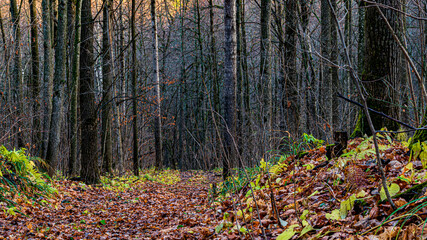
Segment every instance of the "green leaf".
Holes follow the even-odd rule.
[[[248,231],[245,227],[241,227],[239,228],[240,232],[241,232],[245,234],[249,232]]]
[[[242,217],[244,214],[243,210],[238,210],[236,214],[238,215],[236,216]]]
[[[261,159],[260,163],[260,167],[263,171],[264,169],[265,171],[267,164],[264,160],[265,159]]]
[[[312,193],[312,194],[307,197],[307,199],[313,196],[314,196],[320,192],[316,190],[316,191]]]
[[[354,205],[354,201],[356,200],[356,196],[354,194],[350,196],[349,199],[345,200],[346,201],[341,202],[340,207],[340,215],[341,219],[345,219],[347,216],[349,211],[351,211]]]
[[[295,234],[296,233],[298,232],[294,231],[294,228],[298,226],[299,225],[295,224],[293,225],[292,225],[278,236],[276,240],[288,240],[292,238]]]
[[[224,226],[224,222],[222,220],[221,223],[215,227],[215,231],[217,234],[221,232]]]
[[[361,191],[358,193],[357,193],[356,197],[358,198],[362,198],[366,197],[367,193],[363,190]]]
[[[329,213],[325,214],[325,217],[330,220],[339,220],[340,218],[340,210],[338,209],[333,210],[329,215]]]
[[[400,189],[399,185],[395,183],[392,183],[388,188],[390,195],[390,197],[392,197],[399,193]],[[386,196],[384,188],[382,188],[380,192],[381,199],[382,201],[388,198],[386,197],[388,196]]]
[[[304,210],[300,218],[302,220],[306,220],[306,217],[309,212],[308,210]]]
[[[106,225],[106,221],[105,220],[101,220],[99,223],[103,225]]]
[[[300,238],[308,232],[314,229],[311,225],[306,225],[301,232],[299,236],[299,238]]]
[[[304,168],[305,166],[307,170],[311,170],[315,167],[314,164],[310,164],[312,163],[303,165]]]
[[[422,152],[421,152],[419,156],[420,158],[424,169],[427,168],[427,149],[426,149]]]

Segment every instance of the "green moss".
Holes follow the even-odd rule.
[[[351,138],[361,137],[365,135],[372,135],[366,116],[363,110],[359,110],[358,119],[354,130],[350,137]],[[399,124],[393,121],[371,112],[370,114],[373,125],[375,130],[379,130],[383,128],[386,128],[391,131],[397,131],[399,128]],[[391,104],[388,104],[383,101],[372,99],[368,99],[368,104],[369,108],[382,112],[387,115],[391,116],[392,108]]]
[[[420,130],[416,131],[412,139],[410,146],[411,148],[412,144],[413,144],[419,141],[420,142],[422,142],[427,141],[427,130]],[[427,110],[423,119],[423,121],[420,127],[423,127],[427,125]]]
[[[363,130],[363,120],[362,122],[363,115],[364,115],[362,110],[360,110],[358,115],[358,119],[354,130],[350,136],[350,138],[354,138],[361,137],[364,135]]]

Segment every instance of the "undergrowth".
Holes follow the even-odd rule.
[[[42,164],[46,164],[41,159],[37,158],[33,158],[26,155],[25,149],[9,151],[4,146],[0,146],[0,202],[3,202],[7,208],[11,209],[19,203],[24,202],[28,202],[32,200],[38,203],[44,203],[43,198],[50,197],[54,195],[57,191],[53,185],[51,180],[47,175],[40,172],[35,162]]]
[[[308,176],[310,170],[320,163],[331,160],[325,157],[326,149],[323,141],[317,139],[310,135],[304,134],[300,140],[292,141],[288,138],[282,141],[286,146],[282,147],[282,155],[272,158],[268,161],[261,159],[258,166],[241,170],[236,174],[230,177],[225,181],[211,187],[211,194],[216,205],[223,210],[232,195],[234,210],[224,212],[224,220],[214,229],[218,233],[228,230],[228,234],[234,232],[234,223],[236,219],[244,222],[249,219],[255,220],[258,216],[252,214],[255,199],[260,209],[266,209],[265,205],[269,205],[269,193],[275,192],[286,192],[286,186],[294,181],[293,176],[301,177],[300,171]],[[369,181],[376,162],[372,136],[364,139],[353,139],[349,143],[343,154],[332,161],[330,165],[326,165],[327,169],[325,173],[331,172],[332,182],[326,182],[327,190],[332,188],[344,190],[350,192],[341,196],[340,203],[324,212],[324,218],[332,222],[343,220],[350,214],[356,214],[354,207],[357,201],[358,206],[367,199],[370,199],[370,205],[377,201],[385,201],[385,194],[383,188],[377,195],[373,195],[367,190]],[[427,142],[419,142],[412,145],[408,162],[404,162],[404,152],[408,150],[410,140],[402,139],[398,142],[393,140],[390,134],[382,133],[377,135],[380,140],[379,148],[382,159],[395,159],[393,164],[403,163],[401,173],[388,179],[389,189],[392,196],[396,196],[403,191],[396,182],[407,188],[422,183],[427,176]],[[406,203],[401,198],[396,200],[403,204],[395,211],[386,213],[390,215],[379,225],[361,234],[373,233],[380,228],[385,232],[389,232],[393,230],[382,228],[383,224],[394,222],[394,226],[398,240],[400,231],[414,227],[413,219],[420,219],[423,231],[420,235],[423,235],[427,225],[423,209],[427,208],[427,194]],[[294,230],[296,225],[292,225],[279,236],[289,239],[298,232],[301,236],[315,228],[303,221],[299,230]],[[301,185],[296,188],[296,194],[305,199],[321,194],[319,189],[306,196],[311,192]],[[294,207],[293,203],[285,205],[281,202],[277,202],[280,212],[285,212]],[[302,151],[309,153],[309,157],[305,157],[305,162],[296,158]],[[310,210],[301,209],[302,213],[300,219],[305,219]],[[284,221],[279,217],[280,224],[285,227]],[[269,211],[273,212],[274,206],[269,206]],[[360,216],[366,215],[367,213],[362,212]],[[318,169],[315,173],[322,172]],[[274,215],[268,213],[270,217]]]
[[[113,178],[106,176],[101,176],[101,183],[104,188],[114,191],[122,192],[135,187],[139,183],[150,181],[167,185],[173,185],[181,181],[180,174],[179,170],[173,170],[169,169],[157,170],[154,167],[149,169],[142,169],[139,177],[132,174],[128,174],[121,177],[113,177]]]
[[[215,195],[219,194],[219,200],[227,197],[230,193],[237,192],[248,185],[251,181],[252,186],[258,190],[260,188],[259,183],[262,173],[269,173],[273,177],[284,171],[289,163],[285,160],[292,155],[296,155],[301,152],[323,147],[324,141],[316,138],[310,134],[303,133],[301,137],[297,139],[293,139],[291,136],[282,138],[281,142],[280,153],[266,161],[263,158],[256,167],[247,167],[233,172],[238,172],[234,176],[230,176],[227,180],[216,185],[211,185],[210,195]]]
[[[149,168],[151,169],[142,170],[142,172],[141,176],[143,176],[143,179],[167,185],[173,185],[181,181],[180,174],[179,170],[165,169],[160,171],[153,168]]]

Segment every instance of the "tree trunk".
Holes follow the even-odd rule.
[[[331,64],[327,61],[330,61],[331,57],[331,16],[331,12],[329,4],[329,0],[321,0],[321,52],[322,56],[321,63],[321,74],[320,85],[321,89],[319,89],[321,92],[321,110],[322,116],[326,122],[324,124],[323,130],[328,138],[332,137],[332,131],[331,127],[332,123],[332,87],[331,68]]]
[[[132,48],[132,68],[131,72],[132,86],[132,94],[133,98],[132,102],[133,106],[132,112],[133,118],[133,171],[136,176],[139,176],[139,170],[138,147],[138,140],[137,111],[138,104],[137,99],[137,84],[136,73],[137,69],[136,50],[135,22],[136,6],[135,0],[132,0],[131,26]]]
[[[284,63],[283,61],[284,77],[282,87],[286,88],[282,90],[285,98],[282,103],[282,106],[285,111],[285,116],[287,120],[287,129],[282,129],[283,131],[287,130],[291,132],[291,134],[298,134],[299,119],[298,114],[299,109],[298,103],[297,80],[296,57],[296,51],[297,37],[296,33],[297,27],[297,1],[286,1],[286,8],[285,19],[286,25],[285,29],[284,54]]]
[[[261,151],[264,152],[271,149],[271,144],[272,118],[272,89],[271,66],[271,0],[266,0],[261,2],[261,16],[260,20],[261,30],[261,41],[260,45],[261,49],[260,52],[261,56],[260,61],[260,80],[258,88],[259,94],[262,98],[261,115],[261,119],[263,130],[262,142],[266,144]]]
[[[3,45],[3,49],[6,55],[7,48],[6,43],[6,38],[4,29],[3,20],[2,14],[1,12],[1,8],[0,11],[0,32],[2,37]],[[5,60],[7,60],[6,57]]]
[[[112,74],[111,49],[110,30],[111,26],[110,17],[110,10],[112,2],[111,0],[104,0],[103,13],[103,26],[102,49],[102,65],[103,97],[102,120],[101,149],[103,160],[103,171],[110,174],[112,173],[112,137],[111,133],[112,129],[111,127],[112,111],[111,112],[112,104]]]
[[[40,149],[41,131],[40,116],[39,112],[40,106],[40,102],[39,95],[40,91],[39,70],[40,65],[39,62],[38,36],[37,25],[38,25],[37,16],[37,12],[35,0],[29,0],[30,8],[31,35],[30,41],[31,49],[32,66],[31,67],[32,71],[31,82],[31,89],[33,102],[32,107],[34,117],[33,118],[32,130],[34,131],[32,137],[32,144],[36,147],[35,151],[35,155],[40,156]]]
[[[311,62],[311,56],[309,52],[309,44],[307,28],[308,26],[310,14],[309,9],[309,4],[307,0],[299,0],[297,7],[297,12],[300,17],[299,20],[299,24],[301,33],[298,36],[301,45],[302,51],[302,65],[300,81],[300,93],[299,116],[299,133],[306,132],[311,134],[314,129],[308,126],[309,118],[315,115],[314,103],[309,101],[312,91],[310,79],[310,73],[311,73],[309,65]]]
[[[23,85],[21,73],[22,72],[21,59],[21,43],[20,20],[20,10],[18,10],[17,4],[16,0],[10,0],[10,8],[12,20],[13,29],[14,47],[14,55],[13,80],[14,89],[13,92],[13,101],[17,108],[17,112],[18,117],[22,110],[22,106],[21,102],[23,98]],[[24,147],[23,137],[19,126],[15,125],[13,132],[17,134],[17,142],[18,148]]]
[[[59,16],[58,21],[58,36],[55,48],[55,62],[54,87],[52,101],[52,112],[49,133],[49,137],[46,158],[47,162],[50,166],[48,173],[51,177],[55,172],[56,168],[59,163],[58,160],[60,155],[59,146],[60,148],[61,127],[63,115],[63,104],[62,100],[63,90],[63,85],[66,79],[66,66],[67,24],[67,0],[59,0],[58,5]]]
[[[236,129],[236,143],[238,147],[238,154],[240,155],[244,152],[243,143],[243,129],[244,131],[243,124],[243,98],[242,96],[244,91],[243,88],[244,77],[243,66],[243,60],[244,56],[242,56],[242,9],[243,11],[242,4],[242,0],[236,0],[236,33],[237,42],[236,44],[237,48],[236,55],[237,69],[236,104],[236,112],[237,116]],[[243,168],[241,160],[238,165],[239,169]]]
[[[2,39],[4,55],[5,75],[5,81],[3,87],[4,85],[4,91],[6,95],[6,100],[9,100],[10,98],[10,94],[9,75],[9,62],[8,64],[9,58],[8,53],[8,49],[6,41],[6,37],[4,29],[2,13],[0,8],[0,31]]]
[[[80,100],[81,122],[81,176],[87,184],[99,183],[100,177],[98,167],[98,153],[97,120],[97,115],[95,102],[94,81],[94,50],[93,46],[94,32],[94,24],[91,11],[91,0],[82,0],[81,24],[81,45],[80,68]]]
[[[217,137],[215,139],[215,144],[214,146],[218,149],[215,152],[215,158],[220,160],[221,156],[221,141],[218,140],[222,137],[217,127],[221,121],[218,115],[221,111],[220,94],[220,85],[219,87],[220,82],[218,68],[217,54],[215,34],[214,15],[214,9],[213,0],[209,0],[209,32],[210,40],[209,44],[210,48],[209,49],[210,59],[209,70],[212,87],[212,100],[211,104],[214,111],[213,116],[214,126],[212,129],[212,135]]]
[[[80,50],[81,30],[81,8],[82,0],[76,0],[75,29],[73,53],[72,64],[72,70],[71,103],[71,119],[70,123],[71,127],[71,144],[69,164],[69,175],[72,176],[77,175],[78,169],[78,163],[77,165],[78,157],[78,144],[79,134],[78,119],[78,100],[80,80],[79,77]]]
[[[328,109],[331,128],[330,136],[332,137],[332,132],[338,131],[339,125],[339,104],[338,99],[336,95],[339,88],[339,82],[338,67],[334,66],[330,66],[330,74],[331,72],[329,87],[330,87],[329,96],[329,109]],[[336,22],[332,13],[330,15],[331,19],[330,20],[330,53],[331,61],[334,65],[338,65],[338,31]],[[330,0],[335,13],[337,13],[337,0]]]
[[[401,57],[401,51],[391,32],[382,18],[376,7],[368,5],[365,15],[365,29],[364,58],[362,76],[363,83],[368,93],[368,106],[373,109],[382,112],[387,115],[394,117],[398,116],[398,112],[399,94],[400,83],[404,79],[400,79],[402,67],[404,63]],[[402,17],[400,13],[389,8],[379,7],[384,14],[396,33],[400,35],[403,31],[400,19]],[[358,122],[354,131],[352,137],[362,136],[365,134],[372,134],[367,123],[366,117],[363,112],[359,112]],[[378,130],[386,126],[388,130],[398,130],[399,126],[397,123],[383,118],[377,115],[372,115],[372,121],[375,129]],[[399,0],[379,0],[378,3],[397,9],[401,9],[403,3]]]
[[[352,10],[353,12],[352,5],[353,0],[345,0],[345,4],[347,12],[345,20],[345,42],[349,50],[349,54],[351,59],[353,60],[354,53],[353,52],[353,47],[354,41],[352,40],[353,38],[353,23]],[[345,125],[348,129],[351,124],[352,119],[354,119],[353,106],[352,107],[350,103],[344,103],[343,106],[344,111],[343,112],[343,116],[347,116],[345,118]],[[344,75],[345,76],[344,83],[346,95],[348,95],[352,94],[353,86],[351,79],[350,73],[346,71]]]
[[[44,111],[43,120],[43,137],[41,157],[44,159],[46,158],[47,147],[48,143],[50,124],[51,115],[52,107],[52,103],[51,98],[53,90],[53,68],[52,70],[53,62],[52,46],[51,21],[51,11],[50,0],[42,0],[42,4],[43,30],[43,45],[44,49],[43,56],[44,54],[43,83],[43,113]]]
[[[225,48],[224,71],[223,95],[222,97],[224,113],[224,119],[223,134],[224,140],[223,142],[224,146],[223,169],[223,179],[226,180],[230,174],[230,164],[234,157],[233,136],[235,128],[235,87],[237,78],[236,59],[236,9],[235,0],[224,0],[224,14],[225,36]]]
[[[155,145],[156,159],[156,163],[155,165],[157,169],[161,168],[163,164],[162,149],[162,139],[161,108],[160,84],[159,65],[158,40],[157,29],[156,2],[155,0],[151,0],[151,12],[152,26],[153,48],[153,77],[155,88],[154,86],[155,99],[155,103],[154,126]]]
[[[182,165],[184,146],[183,142],[185,138],[184,134],[185,122],[186,100],[187,102],[186,89],[186,80],[187,82],[186,66],[185,43],[186,39],[184,21],[184,14],[186,13],[185,8],[186,10],[185,4],[180,0],[180,36],[181,40],[180,45],[180,53],[181,57],[180,66],[180,77],[179,94],[177,119],[178,137],[177,157],[176,162],[178,163],[178,167],[181,169]],[[209,0],[209,4],[211,4],[213,0]],[[214,77],[212,81],[215,81]]]

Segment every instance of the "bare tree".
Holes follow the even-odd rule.
[[[400,85],[404,82],[401,75],[403,63],[399,47],[387,25],[374,4],[381,4],[380,8],[396,33],[401,35],[402,31],[401,13],[382,6],[386,6],[396,9],[401,9],[403,3],[399,0],[381,0],[374,3],[366,3],[367,7],[364,21],[365,29],[365,38],[364,48],[362,78],[363,83],[369,95],[367,96],[368,106],[373,109],[384,113],[390,116],[397,116],[398,110],[395,104],[399,102],[399,93]],[[361,136],[366,133],[371,134],[364,112],[360,111],[358,121],[352,137]],[[393,121],[385,119],[377,115],[373,115],[372,120],[374,128],[379,129],[386,127],[390,130],[397,130],[399,126]]]
[[[78,150],[77,152],[78,144],[79,134],[78,121],[78,101],[80,81],[79,77],[80,51],[81,29],[81,12],[82,0],[76,0],[75,19],[74,17],[75,22],[74,26],[75,28],[74,43],[73,41],[74,48],[72,62],[72,70],[71,77],[72,81],[71,86],[71,93],[70,114],[71,136],[70,156],[68,168],[70,176],[77,175],[78,169],[77,163],[78,159]]]
[[[40,150],[39,144],[41,139],[41,130],[40,118],[41,114],[39,113],[40,105],[40,101],[39,96],[40,90],[39,71],[40,65],[39,54],[38,41],[38,37],[37,24],[38,26],[36,4],[35,0],[29,0],[30,9],[31,39],[30,43],[31,47],[31,59],[32,57],[31,66],[32,73],[31,76],[31,89],[33,101],[32,108],[34,114],[32,127],[33,131],[32,138],[33,136],[32,143],[36,147],[35,152],[39,156]]]
[[[50,123],[52,107],[52,98],[51,98],[53,90],[53,57],[52,44],[51,21],[51,4],[50,0],[42,0],[42,4],[43,30],[43,47],[44,51],[43,53],[44,57],[43,70],[43,113],[44,111],[43,122],[42,150],[41,157],[46,159],[46,154],[47,150],[49,134]]]
[[[135,175],[139,176],[139,170],[138,147],[138,119],[137,114],[138,110],[137,109],[138,105],[137,96],[137,77],[136,73],[137,69],[136,50],[136,42],[135,25],[136,5],[135,0],[132,0],[131,24],[131,36],[132,42],[131,44],[132,48],[131,52],[132,56],[132,67],[131,71],[132,91],[132,97],[133,95],[132,103],[133,107],[132,111],[133,123],[133,171]]]
[[[80,102],[81,124],[81,173],[80,175],[85,182],[89,184],[96,183],[100,181],[100,175],[98,167],[98,159],[97,114],[95,101],[94,82],[94,48],[93,44],[94,34],[94,23],[92,17],[92,12],[91,0],[82,0],[81,23],[81,45],[80,68]]]
[[[156,0],[151,0],[150,8],[151,10],[152,32],[153,42],[153,78],[155,86],[154,88],[155,96],[155,103],[154,126],[155,144],[156,158],[156,168],[161,168],[163,163],[162,150],[162,133],[161,126],[162,128],[161,117],[161,106],[160,85],[159,64],[158,41],[157,23],[156,8]]]
[[[103,11],[103,26],[102,49],[102,73],[103,93],[102,124],[101,145],[101,149],[103,160],[103,170],[108,173],[112,174],[112,163],[113,159],[112,146],[112,125],[111,121],[112,115],[112,80],[113,76],[112,71],[112,61],[111,56],[112,52],[111,48],[110,27],[111,29],[110,14],[110,9],[112,4],[112,0],[104,0]]]
[[[264,128],[263,142],[265,143],[266,147],[261,151],[269,150],[271,149],[271,145],[272,118],[273,120],[272,111],[272,91],[271,62],[271,0],[265,0],[261,2],[261,16],[260,20],[261,30],[261,40],[260,47],[261,51],[260,66],[260,80],[258,88],[259,94],[262,98],[261,113],[260,117],[262,125]]]
[[[224,0],[224,14],[225,36],[225,43],[224,76],[224,80],[222,96],[222,103],[224,111],[224,122],[223,133],[224,139],[223,143],[224,145],[223,170],[223,177],[225,181],[230,174],[230,166],[231,162],[234,158],[233,141],[233,137],[235,126],[235,88],[237,76],[236,61],[236,7],[235,0]]]
[[[48,172],[51,177],[54,173],[54,171],[59,163],[58,160],[60,156],[59,151],[61,132],[61,127],[63,116],[63,102],[62,98],[64,85],[66,78],[66,60],[67,30],[67,0],[59,0],[58,5],[59,16],[58,21],[58,28],[57,43],[55,47],[55,62],[54,85],[52,104],[52,113],[49,133],[49,137],[46,157],[47,163],[51,166]]]
[[[22,71],[21,60],[21,42],[20,19],[20,10],[18,10],[17,4],[16,0],[10,0],[10,9],[11,13],[13,30],[14,44],[14,55],[13,78],[13,84],[14,88],[13,93],[13,102],[18,105],[18,110],[17,112],[19,116],[20,111],[22,111],[22,107],[21,102],[23,98],[23,83],[21,71]],[[24,147],[23,137],[20,129],[16,124],[13,132],[17,134],[17,143],[18,147]]]

